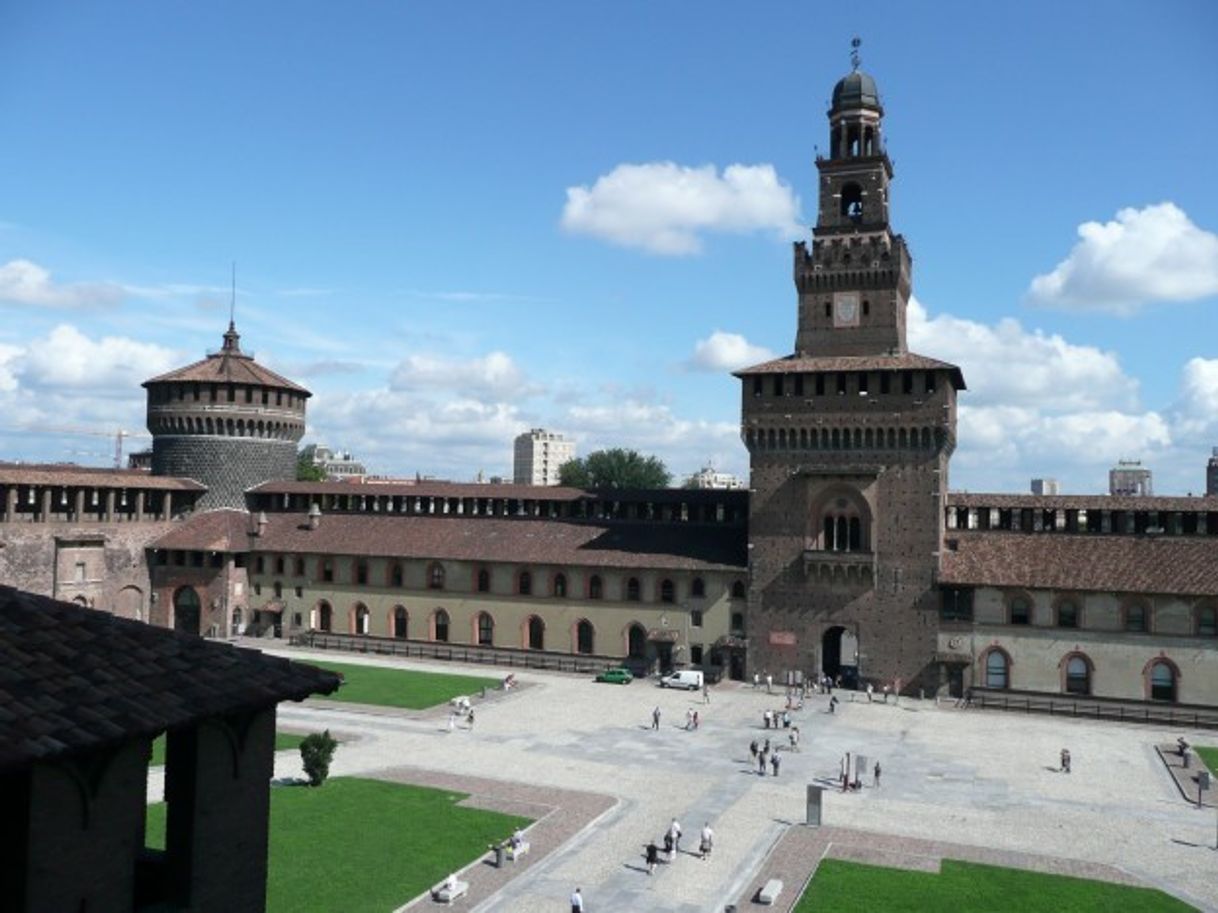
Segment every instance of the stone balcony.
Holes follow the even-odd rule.
[[[825,551],[806,548],[803,553],[804,576],[828,584],[869,587],[874,585],[876,573],[876,557],[873,551]]]

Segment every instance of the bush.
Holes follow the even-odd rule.
[[[300,745],[300,751],[303,765],[311,786],[320,786],[328,776],[331,761],[338,744],[326,729],[323,733],[314,733],[307,736]]]

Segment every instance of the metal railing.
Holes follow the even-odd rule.
[[[997,691],[973,687],[962,701],[965,707],[1065,716],[1098,720],[1152,724],[1168,727],[1218,728],[1218,707],[1167,705],[1096,698],[1078,698],[1027,693]]]

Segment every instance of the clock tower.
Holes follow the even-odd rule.
[[[904,690],[939,687],[942,668],[935,660],[939,600],[937,582],[949,459],[955,445],[956,395],[965,385],[958,367],[907,351],[906,312],[911,290],[912,262],[903,239],[889,227],[892,171],[882,132],[883,108],[875,80],[859,68],[856,38],[852,70],[835,85],[828,114],[829,156],[817,158],[819,206],[812,242],[794,245],[794,278],[798,302],[794,353],[738,372],[742,382],[742,437],[750,455],[750,589],[746,626],[750,669],[841,677],[845,684],[870,682]]]

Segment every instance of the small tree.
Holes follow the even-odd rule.
[[[330,764],[338,744],[327,729],[322,733],[314,733],[307,736],[300,745],[300,750],[303,766],[311,786],[320,786],[328,776]]]
[[[619,448],[592,452],[587,457],[570,460],[562,465],[559,472],[561,484],[572,487],[593,488],[641,489],[667,488],[672,477],[661,460],[654,456],[644,456],[636,451]]]
[[[296,480],[314,482],[326,480],[326,474],[324,468],[312,462],[303,450],[298,453],[298,458],[296,470]]]

